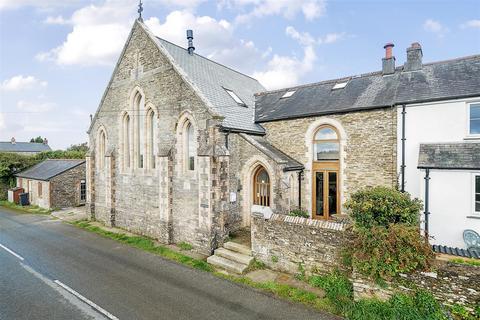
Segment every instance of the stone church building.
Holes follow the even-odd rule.
[[[183,48],[155,36],[141,20],[136,20],[88,132],[91,149],[87,157],[87,209],[93,219],[170,243],[188,242],[207,255],[220,245],[232,230],[249,226],[252,206],[268,207],[275,213],[286,213],[299,208],[307,211],[313,219],[334,219],[343,213],[342,206],[352,193],[364,187],[378,185],[393,186],[397,185],[397,111],[394,100],[400,88],[412,92],[409,82],[414,76],[395,67],[388,47],[381,72],[267,92],[257,80],[196,54],[191,40],[188,48]],[[411,46],[405,71],[421,57],[421,48]]]

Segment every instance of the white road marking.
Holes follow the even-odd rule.
[[[84,302],[89,305],[97,311],[99,312],[108,318],[112,320],[119,320],[119,319],[104,309],[88,299],[68,286],[64,284],[60,281],[58,280],[54,280],[54,282]]]
[[[24,261],[24,258],[8,248],[1,244],[0,243],[0,247],[7,251],[8,252],[22,261]]]

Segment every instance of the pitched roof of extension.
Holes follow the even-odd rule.
[[[305,167],[297,161],[273,146],[262,136],[254,135],[240,134],[244,139],[255,147],[270,158],[274,160],[276,163],[284,165],[284,171],[294,171],[301,170]]]
[[[186,49],[151,34],[157,45],[162,49],[166,50],[171,57],[175,65],[189,81],[208,101],[214,112],[224,117],[222,126],[227,129],[263,134],[265,131],[259,124],[254,123],[255,101],[254,93],[266,90],[257,80],[223,65],[195,53],[190,55]],[[229,95],[225,89],[233,91],[246,105],[240,105]],[[148,32],[149,30],[141,23],[140,23]]]
[[[56,176],[64,172],[74,168],[86,162],[85,160],[79,159],[52,159],[50,160],[46,160],[26,170],[16,174],[17,177],[26,178],[30,179],[37,180],[47,181]]]
[[[13,152],[17,153],[24,152],[40,152],[49,151],[52,149],[46,144],[41,143],[21,142],[15,142],[14,144],[9,141],[7,142],[0,142],[0,152]]]
[[[432,169],[469,169],[476,170],[480,169],[480,143],[442,143],[420,144],[418,165],[418,168],[423,169],[429,168]]]
[[[397,67],[394,74],[383,76],[381,72],[377,72],[339,79],[326,81],[284,89],[260,93],[256,95],[256,122],[263,122],[326,114],[338,113],[391,106],[397,104],[414,103],[476,96],[480,96],[480,55],[476,55],[457,59],[425,64],[421,70],[404,72],[402,67]],[[343,89],[332,90],[335,84],[349,81]],[[289,98],[281,98],[287,91],[297,91]]]

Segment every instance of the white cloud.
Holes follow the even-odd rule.
[[[71,23],[70,22],[70,21],[63,18],[63,16],[59,15],[57,16],[48,16],[44,21],[45,24],[59,25],[63,25]]]
[[[253,72],[261,54],[252,41],[236,38],[234,34],[234,26],[229,22],[225,20],[217,20],[208,16],[196,16],[192,13],[187,11],[173,11],[168,15],[163,23],[157,18],[151,18],[144,22],[154,34],[183,47],[187,45],[186,34],[186,29],[193,29],[194,33],[194,44],[197,53],[202,54],[211,59],[247,73]]]
[[[299,33],[294,27],[290,26],[289,25],[286,29],[286,34],[292,38],[296,40],[301,44],[306,46],[315,44],[317,41],[307,32]]]
[[[340,32],[342,33],[329,33],[324,36],[324,37],[319,39],[319,42],[325,44],[329,44],[334,43],[344,38],[346,34],[345,32]]]
[[[20,110],[25,112],[40,113],[46,112],[52,110],[55,106],[55,104],[48,102],[33,102],[29,101],[21,100],[17,102],[17,108]]]
[[[473,19],[475,20],[470,20],[461,25],[462,28],[480,28],[480,19]]]
[[[41,8],[41,9],[59,7],[64,7],[79,4],[83,1],[79,0],[71,0],[67,1],[63,0],[14,0],[16,1],[8,0],[0,0],[0,10],[15,9],[28,6],[30,7]]]
[[[47,81],[41,81],[33,76],[28,76],[18,75],[3,81],[0,85],[0,89],[7,91],[17,91],[34,88],[39,87],[47,87]]]
[[[226,0],[221,3],[230,7],[239,7],[250,11],[247,13],[236,16],[236,22],[241,23],[249,22],[253,18],[260,18],[265,16],[278,15],[283,16],[288,19],[294,18],[297,14],[301,13],[308,20],[313,20],[324,14],[326,7],[326,0],[281,0],[283,1],[275,0]]]
[[[5,127],[5,118],[3,114],[1,112],[0,114],[0,129],[5,129],[6,125]]]
[[[439,37],[442,38],[449,30],[448,28],[444,26],[438,21],[432,19],[428,19],[424,22],[423,26],[424,30],[435,34]]]
[[[90,5],[75,11],[69,20],[73,27],[63,44],[46,52],[42,52],[37,54],[36,58],[41,61],[53,61],[60,65],[112,65],[115,61],[125,42],[135,15],[135,11],[131,10],[131,5],[123,1],[108,0],[102,5]]]

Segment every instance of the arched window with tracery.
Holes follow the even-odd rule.
[[[263,166],[259,166],[255,172],[253,178],[254,185],[253,187],[254,193],[254,197],[253,202],[255,205],[266,206],[270,206],[270,178],[267,172]]]
[[[132,126],[132,122],[128,113],[127,113],[123,116],[122,123],[122,130],[123,148],[122,152],[123,158],[123,165],[124,169],[129,169],[131,166],[131,146]]]
[[[195,170],[196,155],[197,149],[197,145],[196,141],[195,130],[191,122],[187,120],[184,127],[184,149],[185,165],[187,170],[191,171]]]
[[[98,169],[103,170],[105,166],[106,145],[106,135],[104,129],[100,129],[99,134],[98,132],[97,149],[97,161]]]
[[[325,125],[318,128],[314,136],[313,145],[313,160],[312,167],[313,195],[312,207],[313,218],[321,218],[328,219],[331,215],[339,213],[340,206],[339,195],[339,179],[340,141],[338,131],[333,127],[329,125]]]
[[[156,114],[152,108],[149,108],[147,112],[147,143],[148,167],[153,170],[155,167],[155,157],[157,153],[157,131],[158,127]]]

